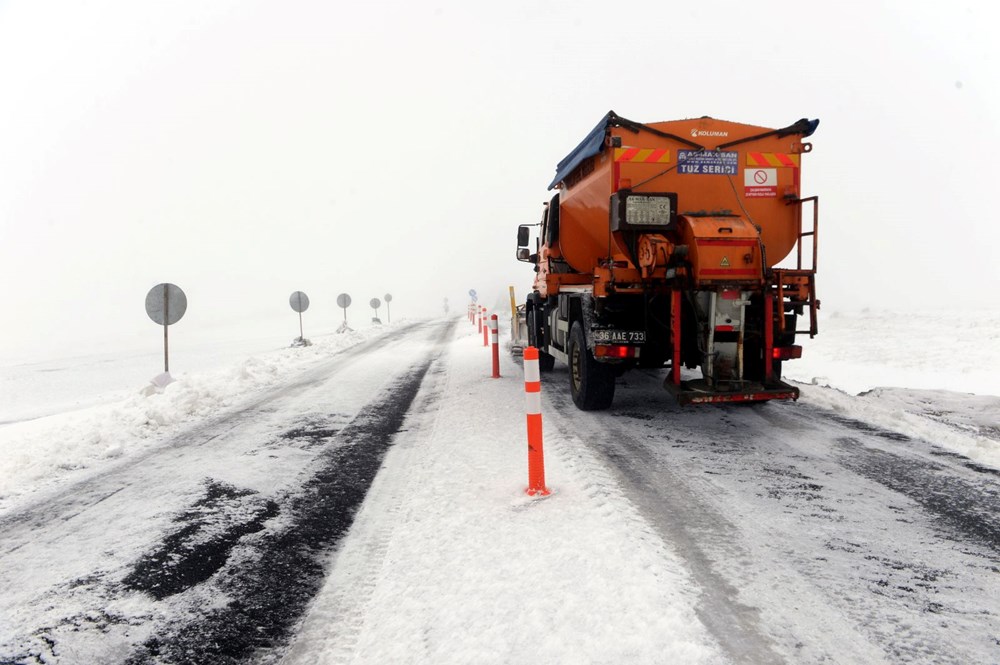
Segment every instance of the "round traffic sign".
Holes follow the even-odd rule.
[[[151,288],[145,299],[145,308],[148,316],[156,323],[162,325],[172,325],[178,322],[186,312],[187,300],[183,290],[171,283],[161,283]]]
[[[374,309],[378,309],[381,305],[381,301],[377,298],[373,298],[370,302],[370,307]]]
[[[307,310],[309,306],[309,298],[304,292],[296,291],[291,294],[289,301],[292,309],[297,312],[301,313]]]
[[[340,293],[337,298],[337,305],[342,308],[346,308],[350,306],[352,301],[350,296],[346,293]]]
[[[388,293],[384,295],[385,302],[387,302],[388,303],[392,301],[392,295]]]

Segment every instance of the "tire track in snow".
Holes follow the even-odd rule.
[[[285,644],[310,600],[321,587],[330,553],[349,529],[355,515],[422,384],[424,378],[454,326],[454,321],[443,327],[435,352],[408,372],[379,399],[364,409],[339,435],[342,444],[323,455],[320,469],[305,483],[302,493],[292,496],[282,511],[285,528],[258,536],[251,551],[222,569],[217,585],[229,600],[224,607],[208,610],[183,623],[167,626],[161,635],[146,641],[126,662],[135,665],[142,663],[242,663],[258,651],[279,649]]]
[[[702,544],[706,541],[725,544],[731,550],[737,541],[736,530],[727,519],[689,490],[683,479],[669,472],[672,481],[650,487],[644,470],[656,465],[640,444],[634,441],[630,433],[614,426],[609,413],[600,418],[599,432],[579,439],[608,463],[604,470],[613,469],[622,475],[625,487],[646,487],[646,493],[625,492],[629,500],[635,502],[640,513],[658,532],[669,549],[683,561],[700,592],[696,612],[700,620],[730,659],[735,663],[780,664],[786,661],[775,652],[773,642],[760,630],[758,609],[739,603],[737,590],[715,569]],[[559,429],[566,432],[580,431],[580,422],[572,423],[570,414],[576,415],[576,408],[569,398],[568,386],[560,386],[545,393],[546,399],[556,407],[551,414],[560,424]],[[609,478],[604,482],[617,484]]]
[[[252,422],[269,403],[305,392],[320,381],[327,380],[364,359],[367,354],[430,325],[425,322],[418,322],[406,328],[390,331],[383,335],[340,351],[330,359],[302,373],[291,382],[265,392],[236,407],[198,424],[186,431],[173,435],[139,454],[103,467],[97,472],[81,480],[74,481],[26,506],[0,517],[0,533],[5,534],[0,544],[0,556],[17,550],[32,538],[35,533],[56,519],[68,521],[128,486],[118,485],[110,494],[106,480],[121,475],[123,471],[142,466],[168,449],[176,450],[191,446],[203,446]]]
[[[0,586],[9,586],[11,603],[0,611],[0,662],[121,662],[144,640],[180,617],[192,616],[229,601],[217,582],[227,579],[224,566],[251,559],[263,524],[268,534],[283,526],[284,514],[272,517],[278,503],[286,506],[325,449],[343,443],[335,436],[415,359],[431,353],[443,325],[423,322],[343,350],[284,383],[224,411],[128,459],[68,484],[0,520]],[[146,572],[133,578],[134,586],[145,587],[149,594],[137,594],[121,583],[146,558]]]
[[[323,654],[323,662],[333,665],[346,665],[354,660],[360,635],[365,623],[364,611],[374,594],[389,555],[389,549],[406,498],[413,495],[414,477],[408,476],[405,483],[385,485],[376,480],[366,501],[375,500],[379,519],[367,522],[363,517],[366,508],[362,507],[351,529],[355,547],[341,550],[338,555],[336,566],[350,570],[350,583],[332,588],[329,579],[322,593],[326,600],[311,607],[300,632],[308,635],[309,639],[300,643],[294,641],[280,662],[313,663],[317,653]],[[444,368],[435,360],[410,411],[426,415],[437,411],[447,378]],[[420,464],[412,458],[416,450],[408,443],[400,442],[393,448],[397,467],[412,468]],[[431,428],[423,436],[433,437],[439,425],[439,417],[431,416]],[[417,654],[410,654],[415,662],[422,659]]]
[[[954,538],[984,544],[1000,556],[1000,487],[996,483],[997,470],[979,465],[966,457],[923,440],[817,408],[809,408],[805,414],[797,414],[814,420],[820,418],[840,426],[847,431],[835,440],[842,466],[909,498],[937,517]],[[878,439],[905,445],[905,455],[874,443]]]
[[[592,420],[575,419],[577,429],[587,428],[591,448],[607,450],[607,460],[618,469],[631,497],[661,529],[673,522],[694,523],[697,546],[744,601],[759,607],[762,626],[790,662],[993,662],[1000,639],[995,607],[997,556],[988,543],[991,533],[983,521],[995,520],[995,476],[967,466],[967,461],[925,442],[857,421],[841,422],[803,403],[680,409],[653,397],[654,387],[635,382],[640,389],[623,395],[619,408]],[[696,505],[708,504],[734,527],[722,541],[698,534],[698,511],[664,497],[684,493],[674,485],[686,486]],[[968,499],[951,500],[965,490]]]

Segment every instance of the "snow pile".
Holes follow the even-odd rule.
[[[856,420],[879,426],[915,438],[923,439],[965,456],[979,463],[1000,469],[1000,397],[985,395],[981,396],[944,391],[880,388],[865,392],[857,396],[850,396],[838,390],[813,386],[802,386],[802,400],[831,410]]]
[[[818,337],[812,340],[801,336],[797,342],[805,347],[802,358],[784,364],[783,377],[801,382],[834,387],[855,394],[878,387],[902,387],[916,389],[946,390],[984,395],[1000,395],[1000,311],[927,312],[865,312],[821,314]],[[799,329],[808,328],[807,322],[800,318]]]
[[[937,444],[984,464],[1000,469],[1000,346],[1000,311],[948,312],[865,312],[835,313],[820,320],[820,334],[816,339],[799,341],[804,347],[803,358],[784,364],[784,378],[812,385],[802,386],[802,399],[856,419]]]
[[[224,368],[201,372],[183,372],[176,375],[174,382],[159,390],[150,390],[151,386],[135,386],[130,395],[112,403],[59,414],[36,420],[16,422],[0,427],[0,449],[3,461],[0,476],[0,510],[6,509],[19,495],[44,489],[72,477],[76,480],[79,471],[92,468],[96,471],[109,460],[137,455],[184,428],[233,408],[272,387],[281,385],[306,369],[328,359],[337,352],[380,334],[383,329],[373,327],[362,331],[318,338],[312,346],[282,349],[250,357]]]

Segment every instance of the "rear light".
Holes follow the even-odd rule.
[[[796,359],[801,358],[802,352],[802,347],[797,345],[785,347],[777,347],[773,348],[772,353],[773,359],[778,360]]]
[[[601,345],[599,344],[594,346],[594,355],[598,358],[621,359],[638,358],[640,354],[640,348],[635,346],[621,345]]]

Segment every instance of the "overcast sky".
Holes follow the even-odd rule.
[[[506,0],[501,3],[272,1],[0,0],[0,356],[86,350],[96,343],[132,345],[158,334],[142,308],[149,287],[167,280],[186,290],[190,307],[176,334],[211,331],[230,321],[252,328],[286,321],[290,338],[299,332],[287,298],[296,289],[310,295],[307,326],[330,330],[340,321],[337,293],[352,294],[351,317],[366,319],[368,299],[393,293],[393,316],[438,314],[445,298],[461,310],[472,287],[490,307],[514,284],[521,299],[532,281],[531,267],[514,260],[516,225],[536,221],[556,164],[609,109],[643,123],[705,115],[775,128],[805,117],[822,120],[803,170],[803,192],[822,197],[819,294],[826,312],[866,307],[892,309],[1000,307],[1000,226],[991,202],[1000,177],[1000,48],[993,32],[999,11],[989,2],[841,2],[813,10],[801,2],[639,2]]]

